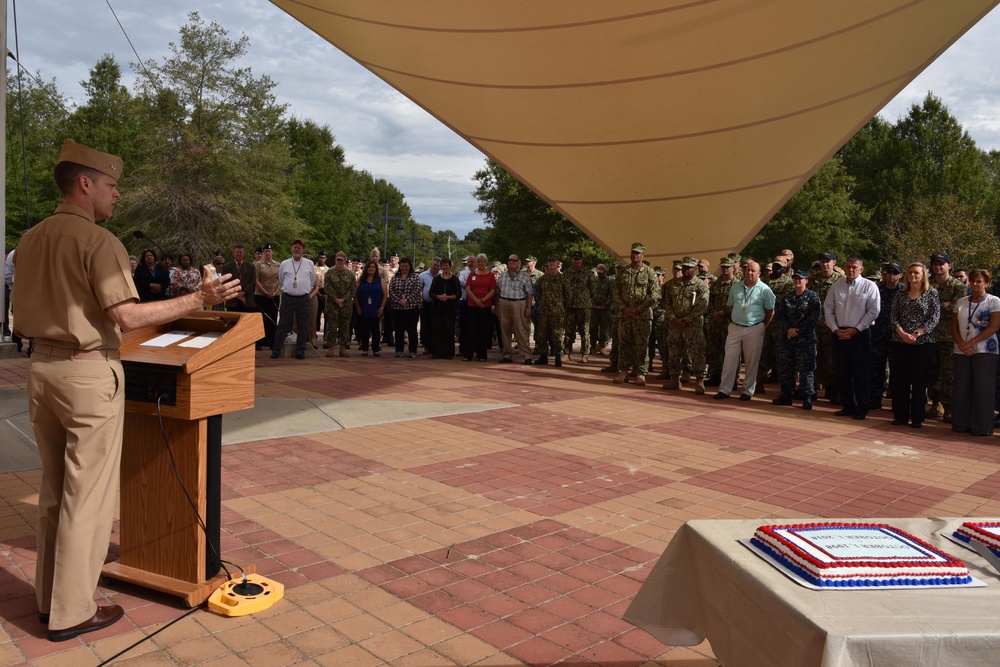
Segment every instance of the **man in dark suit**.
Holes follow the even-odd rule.
[[[241,244],[234,245],[233,260],[224,265],[221,273],[228,273],[240,280],[241,290],[237,298],[227,301],[225,305],[227,311],[240,312],[257,312],[254,296],[256,285],[256,272],[254,263],[246,259],[245,247]]]

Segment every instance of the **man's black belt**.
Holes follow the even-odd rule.
[[[500,300],[515,301],[525,301],[525,297],[515,299],[515,298],[504,297],[502,296],[498,298],[502,299]]]

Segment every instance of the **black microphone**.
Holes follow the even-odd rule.
[[[145,239],[149,241],[153,246],[155,246],[160,253],[161,260],[166,254],[162,249],[153,239],[149,237],[141,230],[134,230],[133,233],[134,238],[141,239]]]

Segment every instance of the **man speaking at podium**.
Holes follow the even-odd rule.
[[[166,323],[202,307],[234,298],[241,284],[227,275],[211,281],[206,268],[200,291],[173,299],[140,304],[131,276],[128,254],[118,238],[94,222],[110,217],[119,195],[117,185],[124,169],[121,158],[66,140],[53,174],[64,200],[53,215],[23,234],[15,260],[17,282],[12,294],[18,334],[35,342],[28,375],[29,412],[43,468],[38,505],[36,595],[41,622],[48,623],[50,641],[62,641],[114,624],[124,613],[119,605],[97,606],[93,599],[109,542],[117,494],[124,413],[124,376],[120,360],[121,331]]]

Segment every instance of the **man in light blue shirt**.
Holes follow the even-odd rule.
[[[871,352],[871,327],[880,312],[880,296],[877,284],[863,277],[863,260],[857,256],[850,256],[844,266],[845,278],[831,286],[824,301],[824,315],[826,324],[833,333],[832,352],[842,406],[835,414],[861,420],[866,419],[869,403]]]
[[[714,399],[728,399],[735,387],[741,352],[745,363],[745,376],[740,400],[749,401],[754,393],[759,363],[764,340],[765,329],[773,317],[776,299],[770,288],[760,280],[760,267],[757,262],[748,261],[744,270],[744,281],[732,287],[729,293],[727,304],[731,320],[726,341],[722,376],[719,390]]]

